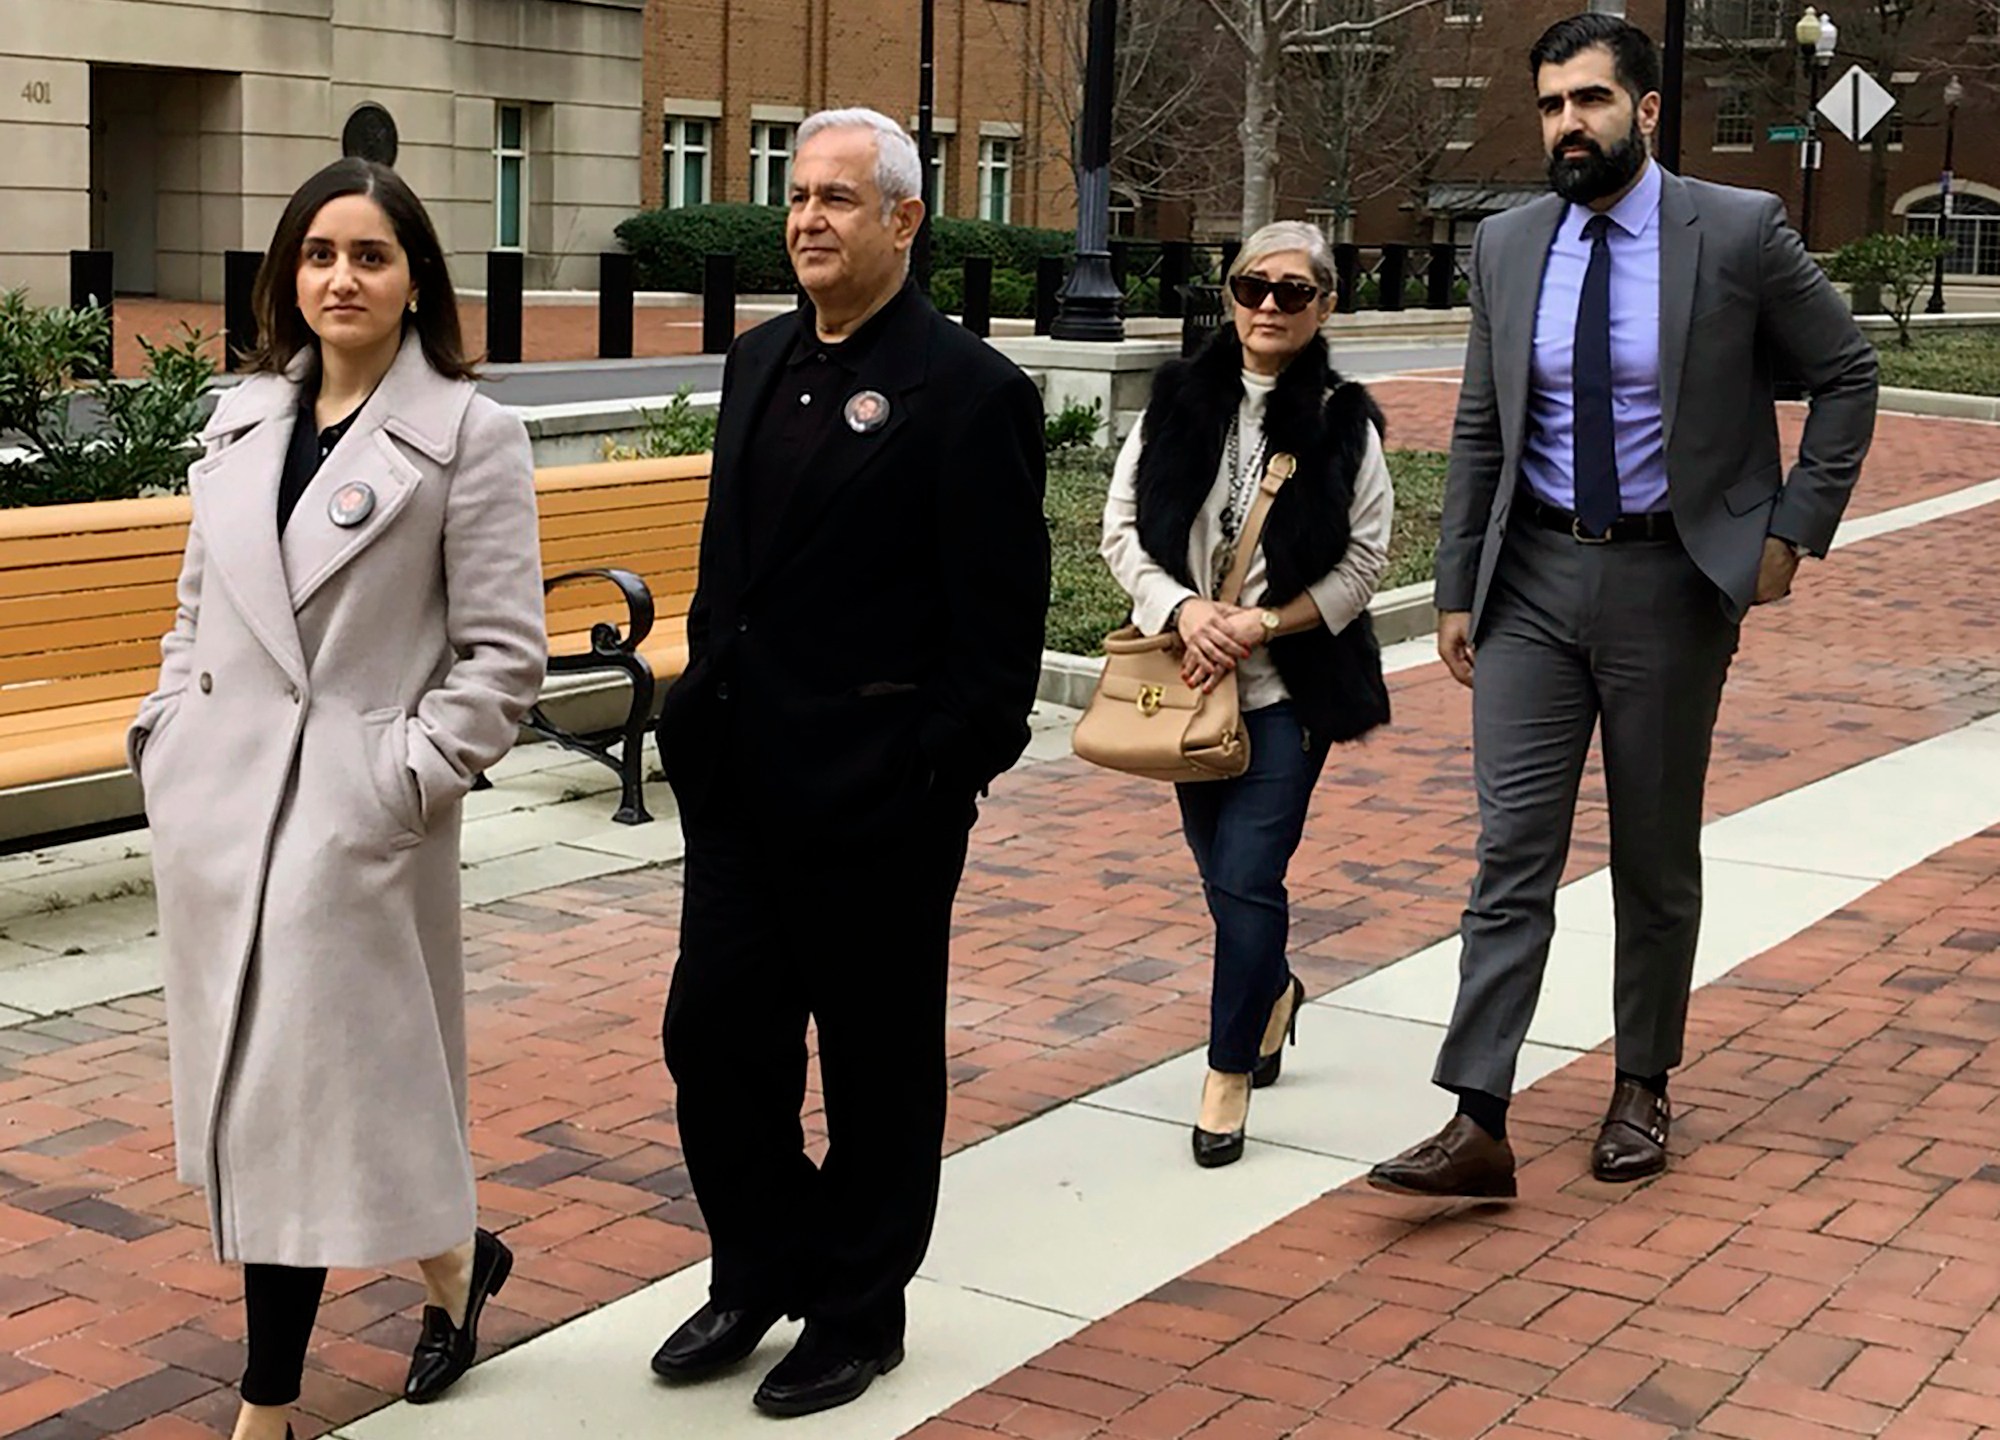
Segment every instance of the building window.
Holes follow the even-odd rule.
[[[1444,146],[1447,151],[1460,152],[1473,148],[1481,137],[1480,124],[1480,108],[1487,77],[1433,76],[1432,81],[1440,124],[1448,122],[1450,129]]]
[[[1482,18],[1484,0],[1445,0],[1444,9],[1444,17],[1447,23],[1460,24],[1479,24]]]
[[[1713,141],[1713,147],[1718,150],[1733,150],[1752,149],[1755,144],[1755,125],[1754,100],[1750,90],[1743,88],[1731,88],[1719,91]]]
[[[711,165],[712,122],[706,119],[669,117],[665,124],[665,201],[668,208],[708,204],[711,198]]]
[[[1133,238],[1137,236],[1139,203],[1133,192],[1119,188],[1112,188],[1109,204],[1109,234],[1118,238]]]
[[[932,138],[933,149],[930,163],[932,194],[935,204],[932,213],[941,216],[949,215],[951,193],[949,187],[947,157],[949,146],[948,136],[934,134]]]
[[[1943,223],[1942,236],[1953,245],[1946,258],[1946,272],[1960,275],[2000,276],[2000,203],[1979,195],[1955,194],[1951,218]],[[1912,204],[1905,226],[1910,234],[1936,238],[1940,233],[1940,199],[1932,195]]]
[[[496,176],[495,206],[496,220],[495,247],[502,249],[522,249],[524,244],[527,160],[526,112],[524,106],[504,104],[498,106],[495,144]]]
[[[1789,38],[1796,14],[1788,16],[1786,0],[1701,0],[1696,19],[1697,33],[1700,38],[1711,41],[1782,41]]]
[[[791,164],[797,127],[788,123],[757,122],[752,128],[752,171],[751,200],[753,204],[782,206],[789,203]]]
[[[979,177],[979,218],[998,223],[1011,223],[1014,167],[1016,142],[1010,139],[984,137],[980,144]]]

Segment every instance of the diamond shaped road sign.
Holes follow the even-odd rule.
[[[1860,144],[1895,107],[1895,96],[1857,64],[1833,86],[1819,102],[1817,109],[1852,142]]]

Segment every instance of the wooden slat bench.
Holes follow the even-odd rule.
[[[159,638],[172,623],[177,578],[191,512],[185,496],[0,511],[0,795],[124,770],[124,731],[157,675]],[[655,680],[676,677],[685,664],[685,615],[692,596],[708,471],[707,456],[547,469],[537,473],[553,677],[616,670],[632,679],[632,698],[623,722],[608,733],[580,735],[564,731],[537,706],[528,728],[612,768],[622,776],[619,819],[636,824],[647,818],[641,793],[643,735],[655,698]]]

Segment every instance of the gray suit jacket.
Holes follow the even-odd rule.
[[[1776,536],[1825,555],[1872,439],[1877,393],[1877,358],[1845,304],[1789,226],[1776,196],[1665,174],[1661,203],[1661,385],[1671,508],[1688,554],[1721,591],[1726,611],[1739,620],[1752,602],[1765,537]],[[1436,560],[1436,604],[1441,611],[1472,611],[1476,636],[1517,487],[1528,425],[1533,342],[1546,259],[1567,203],[1554,194],[1483,222],[1474,239],[1471,264],[1472,320]],[[1784,474],[1773,392],[1774,362],[1780,359],[1808,388],[1812,404],[1796,467]]]

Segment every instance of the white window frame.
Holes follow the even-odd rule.
[[[1443,17],[1446,24],[1476,26],[1482,24],[1484,0],[1445,0]]]
[[[712,201],[717,122],[709,116],[667,115],[664,149],[666,172],[663,198],[667,209],[677,209],[692,205],[706,205]],[[686,194],[685,172],[687,158],[698,154],[702,160],[700,195],[691,197]],[[688,134],[691,127],[700,127],[702,137],[699,144],[689,143]]]
[[[1756,108],[1754,96],[1748,86],[1726,86],[1717,91],[1717,109],[1711,137],[1711,150],[1716,153],[1753,153],[1756,147]],[[1723,139],[1723,125],[1732,121],[1740,124],[1741,139]],[[1742,113],[1733,116],[1725,112],[1733,102],[1742,106]]]
[[[981,136],[979,153],[979,191],[978,218],[1004,224],[1012,224],[1014,192],[1013,178],[1018,156],[1018,142],[1014,137],[998,136]]]
[[[1432,76],[1433,89],[1440,92],[1474,92],[1468,97],[1460,100],[1453,133],[1444,146],[1446,152],[1461,153],[1473,149],[1481,137],[1479,126],[1484,91],[1488,85],[1490,76]]]
[[[951,193],[949,189],[947,154],[950,136],[934,133],[932,138],[933,148],[931,163],[936,204],[935,215],[948,217]]]
[[[494,245],[496,249],[526,253],[529,209],[529,168],[528,161],[529,107],[523,103],[500,102],[496,105],[494,139]],[[508,243],[505,236],[505,174],[510,163],[518,168],[516,221],[519,235],[514,243]],[[505,144],[505,117],[510,110],[518,116],[518,146],[510,147]]]
[[[792,169],[796,151],[797,124],[790,122],[758,120],[752,123],[750,203],[782,207],[789,206]],[[784,161],[784,174],[775,194],[769,193],[769,162],[780,158]]]

